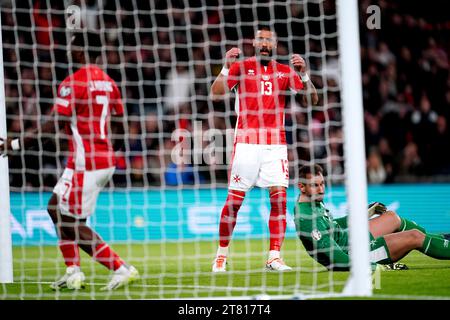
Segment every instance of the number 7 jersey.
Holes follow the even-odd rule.
[[[303,88],[303,84],[298,74],[287,65],[271,60],[267,66],[263,66],[254,56],[243,61],[236,62],[231,65],[227,80],[227,83],[230,90],[236,90],[237,94],[235,102],[235,108],[238,116],[237,120],[235,138],[235,143],[260,144],[286,144],[286,139],[284,123],[285,115],[284,116],[285,100],[289,88],[296,93]]]
[[[112,145],[108,133],[108,123],[111,115],[123,116],[124,110],[120,93],[114,81],[105,72],[95,65],[86,65],[67,77],[59,86],[53,109],[55,113],[71,118],[70,122],[65,129],[69,137],[69,155],[66,167],[78,171],[87,171],[103,169],[115,166],[116,162]]]

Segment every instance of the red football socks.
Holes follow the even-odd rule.
[[[236,224],[238,210],[239,210],[241,206],[245,196],[245,192],[232,190],[228,194],[227,199],[222,211],[221,216],[219,228],[219,245],[222,247],[228,247],[234,228]]]
[[[60,240],[59,243],[59,247],[64,259],[65,263],[67,267],[74,266],[80,266],[80,261],[79,250],[78,246],[76,242],[71,240]]]
[[[269,221],[270,241],[270,250],[280,251],[285,236],[286,226],[286,190],[277,190],[270,193],[270,200],[271,208]]]
[[[106,243],[102,243],[102,244],[97,245],[93,253],[93,258],[100,263],[106,267],[111,270],[117,270],[120,266],[124,264],[124,262]]]

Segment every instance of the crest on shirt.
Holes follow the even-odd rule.
[[[60,97],[65,97],[71,94],[71,88],[66,86],[62,86],[59,93]]]
[[[241,182],[241,178],[240,176],[236,174],[236,176],[235,174],[232,178],[234,182],[235,183],[239,183]]]
[[[255,75],[255,71],[253,69],[249,69],[248,71],[248,75]]]
[[[286,74],[282,72],[277,72],[277,78],[280,79],[287,76],[286,75]]]
[[[262,79],[265,81],[268,81],[270,78],[270,76],[266,75],[262,75]]]
[[[322,236],[319,230],[318,229],[314,229],[311,233],[311,237],[316,240],[317,240],[317,241],[321,239]]]

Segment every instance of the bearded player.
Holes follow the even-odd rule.
[[[115,134],[124,134],[123,119],[124,110],[119,89],[111,78],[94,63],[100,53],[101,43],[98,33],[88,32],[77,32],[72,38],[68,58],[73,64],[75,72],[67,77],[60,85],[53,109],[55,119],[42,124],[41,133],[63,132],[69,139],[69,157],[63,174],[54,189],[48,204],[48,212],[56,228],[59,239],[59,247],[67,267],[65,275],[50,286],[55,290],[64,288],[77,289],[84,287],[85,276],[80,267],[79,247],[96,260],[114,273],[109,283],[102,289],[111,290],[128,284],[138,278],[138,271],[132,266],[128,265],[103,241],[101,237],[86,224],[88,217],[94,212],[98,195],[113,175],[116,161],[113,151],[122,148],[123,140],[117,139],[112,143],[108,133],[108,123]],[[29,135],[22,139],[8,139],[0,147],[0,154],[13,150],[28,149],[33,142]]]
[[[255,186],[269,189],[270,204],[271,206],[269,223],[270,239],[270,249],[266,263],[266,269],[276,271],[287,271],[292,269],[283,262],[280,253],[286,230],[286,190],[289,180],[286,139],[284,121],[285,98],[289,89],[297,93],[306,88],[310,92],[313,105],[318,103],[318,95],[306,72],[306,62],[297,54],[293,54],[290,61],[295,70],[289,66],[279,63],[272,58],[277,45],[277,40],[274,32],[266,28],[261,28],[256,32],[253,44],[257,55],[241,61],[236,61],[241,51],[237,48],[233,48],[226,53],[225,65],[211,87],[211,97],[215,100],[223,97],[229,89],[236,92],[236,103],[237,120],[227,200],[222,210],[219,227],[219,245],[212,269],[213,272],[225,272],[229,245],[236,222],[238,212],[248,191]]]
[[[340,271],[349,271],[350,265],[347,217],[333,219],[331,212],[324,207],[323,200],[325,193],[325,185],[322,166],[317,165],[311,166],[304,166],[299,169],[300,182],[299,186],[301,193],[296,204],[294,217],[297,233],[309,255],[329,270]],[[387,269],[405,269],[406,265],[395,263],[413,250],[417,250],[430,257],[443,260],[450,260],[449,234],[432,234],[416,223],[400,216],[393,211],[388,210],[383,204],[376,202],[369,206],[368,215],[369,219],[370,258],[373,270],[378,264],[390,266]]]

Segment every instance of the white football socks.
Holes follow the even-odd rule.
[[[229,247],[223,247],[219,246],[217,252],[216,256],[222,255],[224,256],[228,256],[228,251]]]

